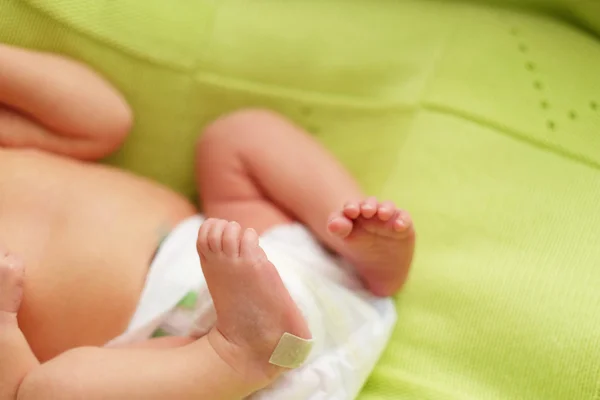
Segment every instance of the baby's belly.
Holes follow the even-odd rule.
[[[35,153],[11,153],[0,151],[0,225],[0,244],[23,258],[27,267],[23,305],[19,314],[20,325],[35,353],[40,359],[45,360],[73,347],[93,345],[102,345],[125,330],[138,302],[150,262],[162,236],[182,219],[194,213],[194,208],[178,196],[162,188],[120,172],[102,167],[85,165]]]

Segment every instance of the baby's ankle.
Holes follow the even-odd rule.
[[[289,368],[285,368],[270,362],[272,352],[266,352],[263,350],[258,350],[246,345],[239,345],[231,341],[226,337],[217,329],[213,329],[208,335],[208,339],[211,345],[222,361],[226,363],[235,373],[239,377],[242,384],[251,386],[258,390],[268,386],[278,378],[283,373],[289,370]]]

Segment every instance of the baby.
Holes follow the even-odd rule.
[[[121,97],[100,78],[77,63],[58,57],[0,45],[0,400],[31,399],[240,399],[268,386],[292,366],[272,361],[282,337],[287,335],[299,341],[311,339],[309,324],[259,243],[277,248],[267,237],[299,220],[325,247],[350,263],[364,286],[376,296],[390,296],[400,289],[406,279],[413,254],[415,235],[410,216],[390,202],[380,202],[364,195],[347,171],[311,137],[277,115],[261,110],[245,110],[223,117],[206,128],[197,144],[195,169],[206,220],[185,198],[155,183],[110,167],[84,162],[100,159],[118,148],[130,128],[130,112]],[[167,310],[132,327],[146,300],[157,302],[149,293],[170,280],[169,269],[190,261],[199,272],[198,256],[202,273],[216,312],[205,331],[195,335],[151,337],[164,323]],[[191,251],[196,251],[194,260],[176,260],[158,281],[151,278],[159,259]],[[177,303],[199,284],[192,282],[177,293]],[[165,297],[157,307],[176,308]],[[175,236],[190,245],[179,248]]]

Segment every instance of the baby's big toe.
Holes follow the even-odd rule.
[[[240,248],[240,257],[241,257],[251,263],[254,263],[266,258],[265,254],[259,245],[259,237],[257,233],[254,229],[250,228],[244,230],[242,234]]]

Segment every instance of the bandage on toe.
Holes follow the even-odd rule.
[[[286,332],[282,336],[277,346],[270,357],[269,363],[280,367],[292,369],[300,367],[307,359],[312,349],[314,343],[312,339],[304,339]]]

